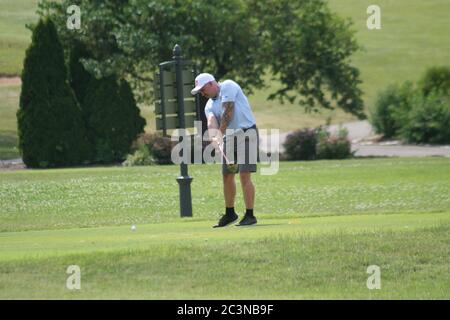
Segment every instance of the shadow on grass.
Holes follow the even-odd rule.
[[[260,224],[245,226],[235,225],[236,227],[243,228],[247,228],[262,227],[266,227],[281,226],[285,226],[288,224],[286,223],[281,223],[279,224]]]

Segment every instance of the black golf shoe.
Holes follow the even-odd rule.
[[[255,216],[253,216],[245,215],[243,219],[236,225],[239,226],[244,226],[253,225],[257,223],[257,220]]]
[[[222,227],[224,227],[234,222],[238,219],[238,216],[235,212],[234,215],[228,215],[226,214],[222,216],[217,225],[213,226],[213,228]]]

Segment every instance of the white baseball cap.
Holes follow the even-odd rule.
[[[203,87],[203,86],[212,81],[216,81],[215,80],[214,76],[208,73],[200,73],[195,79],[195,87],[191,92],[192,95],[194,95],[198,93]]]

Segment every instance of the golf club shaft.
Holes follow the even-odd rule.
[[[222,148],[221,144],[218,144],[219,149],[223,157],[224,157],[227,164],[228,165],[232,164],[231,163],[225,154]]]

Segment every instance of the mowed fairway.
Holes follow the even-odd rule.
[[[88,168],[52,170],[31,170],[0,173],[0,299],[257,299],[302,299],[307,298],[360,299],[449,299],[450,292],[450,158],[424,158],[420,159],[360,159],[340,161],[282,162],[277,176],[256,176],[258,225],[244,228],[232,226],[221,229],[211,228],[222,211],[222,195],[219,166],[191,165],[194,218],[179,219],[177,178],[180,167],[174,166],[131,168]],[[71,264],[81,267],[81,290],[66,289],[67,269]],[[368,277],[367,268],[372,265],[379,266],[381,271],[381,290],[369,290],[366,285]],[[241,215],[243,206],[239,182],[237,206]],[[132,223],[138,227],[136,231],[131,230]]]
[[[20,88],[14,85],[2,86],[0,83],[0,160],[19,158],[20,156],[18,145],[17,120],[16,115],[19,103]]]
[[[31,32],[25,25],[36,22],[38,18],[35,13],[38,7],[38,0],[2,0],[0,4],[0,75],[19,75],[21,72],[26,49],[31,41]]]

